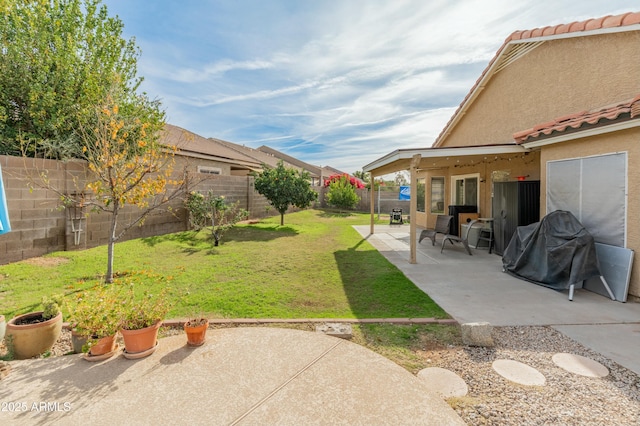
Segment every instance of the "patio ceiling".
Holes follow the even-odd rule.
[[[480,162],[490,156],[501,155],[499,156],[512,155],[515,157],[528,153],[530,150],[520,145],[512,144],[503,144],[499,145],[492,145],[461,147],[398,149],[370,163],[363,167],[363,172],[369,172],[374,176],[379,176],[409,169],[414,156],[420,155],[420,161],[417,167],[420,170],[449,167],[458,164],[463,159],[465,163]]]

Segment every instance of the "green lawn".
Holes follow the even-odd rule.
[[[252,224],[240,225],[226,233],[219,247],[214,247],[209,232],[187,232],[123,242],[116,245],[115,270],[118,278],[115,286],[132,281],[139,291],[157,292],[168,286],[173,305],[169,317],[178,318],[202,313],[212,318],[310,318],[447,317],[446,313],[382,256],[351,227],[355,224],[368,224],[369,215],[356,213],[346,215],[317,210],[308,210],[285,215],[285,226],[279,226],[279,216]],[[79,252],[57,252],[42,258],[0,266],[0,313],[8,317],[36,309],[42,296],[57,293],[69,294],[97,285],[106,269],[106,246]]]

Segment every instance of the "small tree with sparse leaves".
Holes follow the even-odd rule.
[[[238,222],[245,219],[250,215],[247,210],[240,208],[240,202],[228,204],[223,196],[215,196],[210,190],[206,195],[198,192],[192,191],[186,198],[185,205],[189,213],[189,218],[190,224],[193,229],[199,230],[208,226],[212,226],[212,234],[215,241],[214,245],[218,246],[224,232],[233,227]]]

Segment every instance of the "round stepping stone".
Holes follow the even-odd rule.
[[[600,378],[605,377],[609,374],[609,370],[603,365],[591,359],[578,355],[566,353],[558,353],[552,356],[553,362],[559,367],[569,372],[583,376]]]
[[[468,392],[468,387],[465,381],[455,373],[449,370],[437,367],[429,367],[418,372],[417,376],[427,384],[429,388],[433,390],[443,398],[460,397],[466,396]]]
[[[545,377],[536,369],[518,361],[501,359],[493,362],[492,366],[495,371],[507,380],[520,384],[528,386],[541,386],[545,385],[546,381]]]

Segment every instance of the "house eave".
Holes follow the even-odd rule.
[[[619,131],[629,129],[636,127],[640,127],[640,119],[638,120],[631,120],[605,126],[596,127],[585,130],[563,134],[552,137],[545,137],[545,138],[528,142],[522,142],[520,145],[529,150],[538,148],[549,145],[600,135]]]
[[[363,167],[363,172],[371,172],[388,166],[394,163],[402,161],[410,161],[417,153],[423,158],[434,158],[459,157],[481,155],[514,154],[520,154],[529,152],[528,148],[522,145],[509,144],[507,145],[490,145],[467,147],[435,148],[409,149],[402,149],[396,150],[370,163]]]

